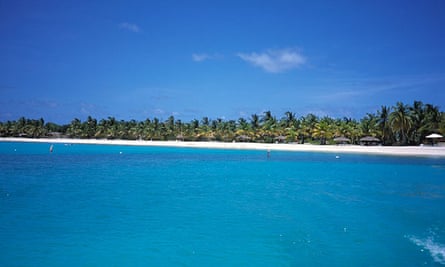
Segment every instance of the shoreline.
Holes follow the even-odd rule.
[[[81,139],[59,138],[43,138],[35,139],[31,138],[1,137],[0,142],[26,142],[30,143],[67,144],[113,145],[134,146],[174,147],[187,148],[229,149],[236,150],[260,150],[306,152],[335,153],[345,153],[366,154],[381,155],[404,156],[435,157],[445,157],[445,147],[417,146],[387,146],[370,146],[348,145],[322,145],[300,144],[282,144],[248,143],[235,142],[231,143],[227,142],[212,142],[200,141],[196,142],[184,141],[153,141],[131,140],[117,140],[95,139]]]

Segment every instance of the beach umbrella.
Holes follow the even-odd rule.
[[[375,137],[369,136],[367,136],[360,139],[361,146],[362,145],[378,145],[376,144],[380,142],[380,141],[381,140]]]
[[[442,138],[443,137],[442,135],[435,133],[433,133],[431,134],[425,137],[432,140],[431,141],[431,142],[434,147],[434,139]]]
[[[432,139],[437,138],[442,138],[443,136],[439,134],[435,133],[433,133],[425,137],[428,138]]]

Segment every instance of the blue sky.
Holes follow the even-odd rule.
[[[0,121],[13,120],[23,116],[68,124],[75,117],[83,120],[89,115],[99,119],[111,116],[121,119],[167,118],[171,115],[186,121],[205,116],[212,118],[237,119],[269,110],[279,118],[287,111],[292,111],[301,116],[311,112],[319,116],[348,117],[361,118],[368,112],[374,112],[382,105],[393,105],[398,101],[409,103],[418,100],[445,108],[445,1],[431,1],[133,1],[42,1],[0,0]]]

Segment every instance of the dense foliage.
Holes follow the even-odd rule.
[[[33,138],[50,137],[89,138],[160,140],[190,140],[194,141],[209,140],[230,142],[234,140],[256,142],[296,142],[303,143],[308,142],[324,144],[333,143],[334,137],[345,137],[350,139],[352,143],[358,143],[361,137],[370,136],[379,138],[383,145],[416,145],[426,142],[425,136],[433,132],[445,134],[445,112],[441,112],[437,106],[416,101],[411,106],[400,102],[392,107],[383,106],[375,113],[369,113],[359,121],[354,119],[348,118],[337,119],[328,117],[320,117],[310,114],[299,118],[292,112],[286,112],[283,117],[278,119],[269,111],[265,112],[261,115],[254,114],[247,118],[240,118],[236,120],[211,119],[204,117],[199,121],[195,119],[187,123],[178,120],[171,116],[165,121],[161,121],[157,118],[140,121],[132,120],[128,121],[118,120],[112,117],[98,121],[90,116],[85,122],[76,118],[67,125],[58,125],[54,123],[45,123],[43,119],[38,120],[22,118],[15,121],[0,122],[0,137],[29,137]]]

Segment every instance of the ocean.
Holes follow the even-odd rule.
[[[272,151],[269,158],[266,151],[230,150],[90,145],[73,145],[55,144],[50,154],[49,144],[0,142],[0,266],[425,266],[445,266],[445,158],[400,157],[368,155]]]

